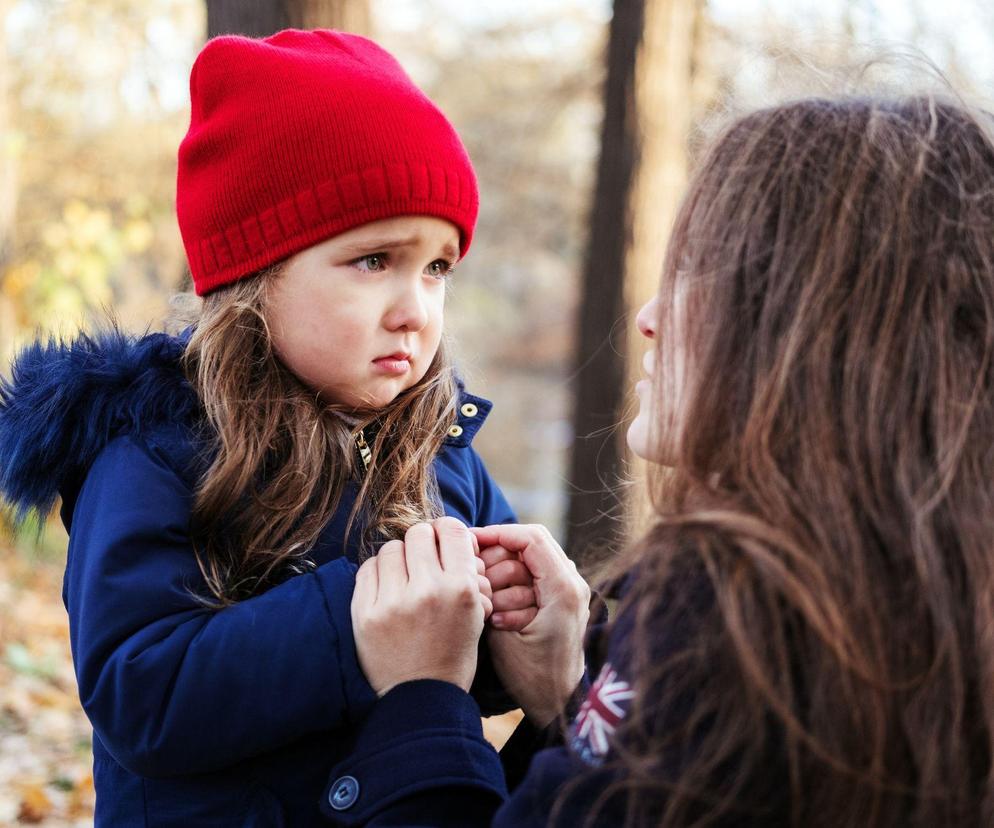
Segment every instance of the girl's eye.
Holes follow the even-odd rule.
[[[443,259],[437,259],[427,266],[426,272],[431,276],[437,279],[443,280],[449,278],[454,271],[454,264]]]
[[[382,253],[375,253],[366,255],[354,260],[352,264],[360,270],[367,272],[379,272],[385,269],[386,265],[386,255]]]

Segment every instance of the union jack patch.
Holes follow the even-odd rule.
[[[598,765],[602,763],[608,751],[610,737],[627,712],[628,703],[635,695],[628,682],[619,679],[617,671],[609,663],[605,663],[597,679],[590,689],[573,724],[571,747],[589,764]]]

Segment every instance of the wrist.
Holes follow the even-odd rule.
[[[586,663],[581,659],[567,675],[570,676],[563,683],[559,684],[544,698],[522,704],[522,710],[531,724],[541,729],[548,727],[561,713],[571,718],[586,694],[588,683],[586,677]]]
[[[572,696],[573,686],[568,690],[560,690],[549,697],[534,704],[522,705],[523,712],[531,724],[540,729],[546,728],[557,718],[566,711],[568,703]]]

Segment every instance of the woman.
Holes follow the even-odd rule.
[[[895,99],[805,100],[749,114],[719,136],[692,180],[672,235],[660,292],[639,314],[639,330],[654,343],[644,363],[651,380],[639,385],[640,411],[627,436],[633,450],[658,464],[651,477],[656,523],[617,565],[623,596],[607,640],[607,660],[566,735],[566,744],[540,752],[508,799],[497,756],[485,746],[466,687],[482,617],[468,586],[447,587],[448,562],[468,554],[468,535],[455,527],[419,531],[362,577],[352,604],[360,661],[373,641],[392,640],[395,655],[415,646],[440,656],[430,672],[395,671],[379,643],[380,662],[362,664],[381,696],[349,759],[337,766],[329,811],[341,824],[652,825],[954,826],[994,824],[994,150],[990,116],[933,95]],[[534,725],[545,726],[579,677],[578,631],[584,623],[584,587],[552,540],[531,527],[477,530],[479,544],[519,552],[534,575],[539,614],[521,633],[488,633],[499,671]],[[439,550],[431,585],[407,583],[399,566],[407,555],[429,559]],[[448,640],[410,622],[429,607],[445,629],[464,619],[465,641]],[[390,785],[373,780],[371,767],[390,768]]]

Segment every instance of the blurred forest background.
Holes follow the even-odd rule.
[[[332,26],[371,35],[388,48],[449,115],[466,142],[481,180],[482,210],[473,250],[455,277],[446,321],[469,388],[497,403],[476,443],[523,520],[547,523],[578,559],[623,539],[639,523],[639,497],[625,482],[638,476],[622,442],[640,350],[632,345],[632,314],[652,293],[674,209],[701,141],[727,114],[805,92],[840,90],[852,64],[893,46],[927,55],[963,92],[983,100],[994,79],[994,6],[979,0],[754,0],[482,0],[38,0],[0,0],[0,374],[20,345],[41,333],[67,334],[97,325],[109,307],[132,332],[159,327],[171,295],[188,284],[174,212],[175,152],[188,123],[188,70],[209,32],[267,33],[286,26]],[[76,699],[60,590],[66,538],[59,525],[42,515],[16,530],[8,514],[0,518],[0,824],[92,825],[89,728]],[[886,71],[881,81],[900,89],[917,82],[914,58]]]

